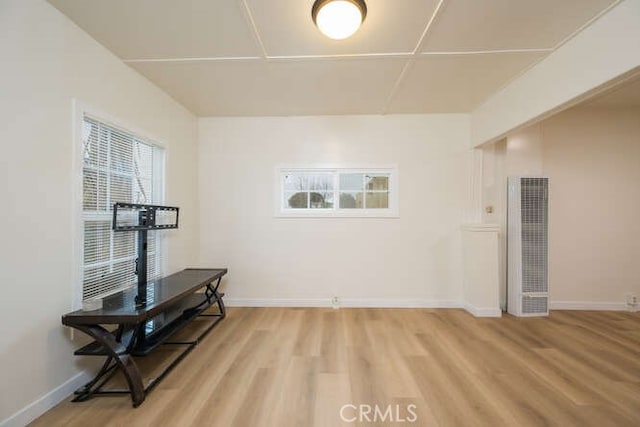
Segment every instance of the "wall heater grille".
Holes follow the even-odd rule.
[[[548,297],[533,297],[525,295],[522,298],[522,315],[533,315],[548,314]]]
[[[535,316],[548,315],[548,177],[509,177],[508,190],[508,285],[508,312],[518,316]]]

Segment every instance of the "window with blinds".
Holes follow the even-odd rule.
[[[148,140],[123,129],[84,114],[82,130],[83,158],[83,227],[84,235],[82,300],[100,297],[136,284],[135,265],[137,254],[137,236],[135,231],[114,233],[111,229],[114,202],[149,204],[161,204],[163,200],[164,162],[164,150]],[[162,230],[148,234],[148,278],[152,279],[161,276],[163,253]]]

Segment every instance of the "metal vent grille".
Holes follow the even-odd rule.
[[[548,178],[521,178],[521,217],[522,273],[522,293],[548,292],[547,274],[548,270],[548,216],[547,211],[548,197]]]
[[[538,297],[522,296],[522,314],[546,314],[548,310],[548,297]]]

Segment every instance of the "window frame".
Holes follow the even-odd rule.
[[[123,130],[143,140],[146,144],[162,149],[153,151],[154,159],[154,175],[159,174],[160,178],[152,182],[154,194],[159,195],[160,203],[166,199],[166,186],[168,151],[165,143],[148,132],[123,120],[73,98],[72,103],[72,114],[73,146],[72,151],[73,159],[71,225],[73,270],[72,277],[72,311],[82,308],[83,299],[84,261],[84,220],[93,216],[99,220],[106,219],[106,214],[101,212],[87,214],[83,207],[84,150],[83,139],[83,124],[85,115],[101,122]],[[167,241],[163,238],[157,238],[155,250],[160,253],[158,268],[160,272],[166,272],[168,264]],[[113,290],[109,294],[117,292],[122,288]]]
[[[274,216],[278,218],[399,218],[399,173],[397,165],[278,165],[275,172],[275,211]],[[291,173],[333,173],[334,208],[307,208],[289,209],[285,208],[285,189],[284,176]],[[388,191],[389,199],[388,208],[339,208],[339,200],[341,192],[339,185],[340,174],[361,174],[378,174],[389,175],[389,187]],[[367,193],[366,188],[362,192]]]

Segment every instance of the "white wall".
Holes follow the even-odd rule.
[[[345,304],[398,305],[445,304],[462,299],[460,227],[468,200],[469,128],[467,115],[407,115],[403,116],[347,116],[268,118],[207,118],[199,120],[200,226],[200,261],[203,266],[226,266],[230,270],[226,286],[227,300],[235,303],[310,304],[328,304],[330,296],[337,295]],[[400,180],[400,219],[348,218],[274,218],[275,172],[277,165],[314,164],[398,164]]]
[[[574,108],[508,136],[506,140],[484,147],[483,192],[483,206],[494,205],[494,214],[484,214],[484,221],[501,223],[502,263],[505,259],[504,238],[506,231],[506,178],[510,175],[542,174],[550,177],[550,205],[549,276],[552,307],[563,308],[592,308],[625,309],[625,298],[628,293],[640,293],[640,269],[638,262],[640,251],[640,222],[637,214],[640,210],[640,109],[604,109]],[[504,266],[501,270],[501,300],[503,304],[506,286]]]
[[[74,265],[79,261],[72,257],[72,235],[77,224],[72,223],[72,98],[77,98],[154,135],[167,144],[167,201],[181,207],[181,229],[170,236],[170,270],[177,270],[194,261],[197,244],[196,120],[192,115],[149,82],[126,66],[46,2],[37,0],[1,0],[0,5],[0,52],[3,60],[0,69],[0,142],[1,146],[0,169],[2,176],[0,188],[2,235],[0,249],[0,281],[2,288],[0,304],[0,422],[70,379],[78,372],[79,358],[71,355],[78,343],[71,342],[59,319],[71,308]],[[13,421],[19,424],[28,421],[20,416]]]

